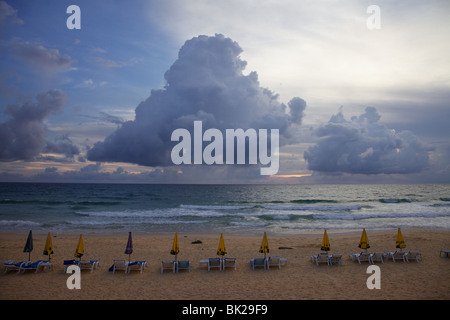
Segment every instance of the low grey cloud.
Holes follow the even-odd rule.
[[[319,127],[315,133],[320,139],[318,143],[308,148],[303,154],[310,170],[327,173],[379,174],[403,174],[420,172],[427,167],[429,160],[428,152],[433,149],[426,146],[409,130],[397,131],[390,129],[379,123],[381,117],[375,107],[367,107],[364,113],[349,120],[345,119],[342,109],[336,114],[332,116],[329,122]]]
[[[64,134],[64,135],[57,137],[54,142],[50,141],[47,141],[46,145],[43,151],[45,153],[54,153],[61,154],[65,155],[66,158],[71,159],[76,155],[80,155],[80,150],[78,146],[74,145],[72,141],[69,137],[68,134]]]
[[[36,95],[36,102],[28,101],[7,106],[6,110],[6,114],[10,119],[0,124],[0,139],[1,143],[0,152],[0,161],[32,160],[42,152],[45,147],[55,149],[59,144],[48,145],[46,139],[47,128],[43,121],[52,114],[60,113],[67,99],[66,94],[58,89],[53,89]],[[69,152],[73,154],[74,150],[68,151],[66,147],[65,150],[59,150],[63,153]],[[67,140],[62,143],[67,145],[67,144]],[[61,147],[61,142],[58,146]]]
[[[7,3],[4,1],[0,1],[0,26],[1,26],[6,23],[19,24],[23,24],[23,20],[18,17],[17,10],[13,8]]]
[[[27,42],[21,43],[15,43],[11,46],[15,52],[15,56],[19,59],[35,66],[47,68],[52,69],[59,69],[68,67],[76,61],[69,56],[61,54],[58,49],[48,49],[40,45],[34,45]]]
[[[138,105],[135,111],[135,120],[123,123],[120,128],[101,142],[96,143],[88,153],[88,159],[92,161],[125,162],[149,166],[165,166],[172,165],[170,153],[174,144],[171,140],[171,133],[178,128],[184,128],[192,132],[194,120],[203,121],[203,130],[214,128],[224,131],[226,129],[279,129],[280,145],[297,142],[299,137],[295,133],[302,120],[306,102],[300,98],[293,98],[287,105],[278,101],[278,96],[266,88],[260,86],[256,72],[250,72],[247,76],[243,72],[247,63],[240,58],[242,50],[236,42],[217,33],[214,37],[199,36],[185,42],[178,54],[178,58],[164,75],[166,82],[164,89],[152,90],[150,96]]]

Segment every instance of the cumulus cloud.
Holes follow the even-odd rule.
[[[296,128],[301,124],[306,102],[300,98],[293,98],[287,105],[278,101],[278,96],[269,90],[260,86],[256,72],[252,72],[247,75],[243,73],[247,63],[240,58],[242,50],[238,44],[220,34],[213,36],[199,36],[185,42],[178,54],[178,58],[165,74],[166,85],[164,89],[152,90],[150,96],[138,105],[135,111],[135,120],[123,123],[121,127],[103,141],[96,143],[88,153],[88,159],[93,161],[126,162],[149,166],[165,166],[172,165],[170,153],[174,144],[171,140],[171,133],[178,128],[184,128],[192,132],[194,119],[203,121],[203,129],[216,128],[225,133],[224,129],[279,129],[280,145],[295,142],[298,138],[294,133]]]
[[[427,166],[429,158],[428,153],[431,149],[426,146],[410,131],[406,130],[398,132],[379,123],[381,117],[375,107],[367,107],[364,113],[357,117],[352,117],[350,121],[345,119],[342,109],[336,114],[332,116],[328,123],[319,127],[316,131],[317,136],[321,139],[318,143],[305,151],[304,156],[310,170],[329,173],[338,172],[360,174],[403,174],[420,172]]]
[[[0,124],[0,139],[1,143],[0,152],[0,161],[29,160],[33,160],[46,146],[49,147],[46,141],[46,137],[47,129],[43,121],[52,114],[60,113],[66,101],[67,97],[65,93],[58,89],[52,89],[43,93],[37,94],[36,98],[36,102],[28,101],[21,104],[15,104],[7,106],[6,113],[10,118],[5,122]],[[66,146],[68,141],[65,141]]]

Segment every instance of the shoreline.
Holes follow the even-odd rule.
[[[176,274],[166,271],[161,275],[161,261],[175,258],[169,254],[173,240],[173,233],[155,234],[133,234],[134,251],[130,260],[146,260],[148,264],[142,274],[135,271],[131,274],[108,272],[115,259],[128,260],[128,255],[124,255],[128,234],[83,234],[85,253],[82,259],[100,260],[99,267],[91,273],[85,270],[81,271],[81,290],[71,290],[67,288],[66,281],[70,275],[64,273],[63,260],[74,259],[73,255],[78,241],[79,234],[51,234],[55,253],[52,257],[53,270],[49,272],[41,271],[37,273],[29,271],[20,275],[13,271],[0,274],[0,280],[5,289],[0,292],[0,300],[306,300],[344,300],[446,300],[450,299],[450,259],[440,257],[440,249],[450,249],[450,230],[401,229],[407,246],[404,251],[419,250],[423,256],[423,261],[405,263],[388,261],[383,264],[377,263],[381,271],[381,289],[368,289],[366,284],[368,263],[351,262],[350,254],[361,252],[358,247],[361,231],[327,230],[331,245],[330,254],[342,254],[343,264],[338,266],[316,265],[311,262],[311,256],[319,253],[323,233],[288,235],[267,234],[270,248],[269,256],[280,256],[288,259],[288,265],[277,268],[252,270],[249,262],[251,258],[264,256],[258,251],[263,236],[224,234],[226,248],[228,253],[225,257],[237,258],[237,268],[224,271],[214,270],[208,272],[205,266],[200,267],[200,260],[215,257],[220,235],[216,233],[178,233],[180,248],[178,259],[191,261],[191,273],[183,270]],[[27,234],[1,233],[0,238],[0,261],[12,259],[19,261],[28,260],[28,253],[22,253]],[[371,247],[368,251],[395,251],[396,230],[383,231],[366,229]],[[31,260],[49,260],[42,254],[47,234],[33,234],[34,245]]]

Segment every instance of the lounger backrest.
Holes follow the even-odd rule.
[[[220,259],[218,258],[210,258],[209,260],[210,266],[219,266],[220,264]]]
[[[173,261],[162,261],[162,264],[164,268],[173,268]]]
[[[280,259],[280,257],[276,256],[272,257],[269,257],[269,262],[272,263],[279,263]]]
[[[185,268],[189,267],[189,261],[185,260],[182,260],[178,261],[178,267],[181,268]]]
[[[322,253],[318,255],[318,260],[321,261],[327,261],[328,259],[328,254],[324,254]]]

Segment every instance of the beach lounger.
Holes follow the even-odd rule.
[[[221,259],[219,258],[209,258],[208,261],[208,272],[209,272],[211,268],[219,268],[220,271],[221,269]]]
[[[409,260],[416,260],[418,262],[422,260],[422,256],[420,252],[416,250],[412,250],[414,251],[410,251],[404,255],[403,259],[407,261],[405,262],[409,262]]]
[[[318,267],[319,263],[325,263],[329,265],[330,264],[329,259],[329,257],[327,253],[319,253],[319,254],[315,256],[313,254],[312,259],[313,264],[315,262]]]
[[[376,252],[370,255],[370,263],[375,264],[375,261],[381,261],[384,265],[384,259],[387,255],[387,253],[383,252]]]
[[[78,266],[80,269],[81,270],[91,270],[91,274],[92,273],[94,269],[98,267],[98,260],[82,260],[80,261],[76,261]]]
[[[128,263],[128,273],[132,273],[130,272],[134,270],[136,271],[140,271],[141,275],[147,263],[146,261],[133,261],[135,262]]]
[[[189,271],[190,273],[190,261],[188,260],[179,260],[178,263],[177,268],[177,272],[180,272],[178,271],[184,269]]]
[[[161,273],[165,272],[163,271],[166,270],[170,270],[170,269],[175,273],[176,262],[173,260],[163,260],[161,263]]]
[[[15,261],[13,260],[6,260],[2,261],[2,266],[9,265],[14,265],[15,263]]]
[[[23,261],[15,263],[14,262],[13,260],[3,261],[3,267],[4,265],[5,269],[4,273],[6,273],[12,270],[16,271],[16,270],[20,272],[20,268],[22,264],[27,263],[32,263],[28,261],[29,262]]]
[[[77,261],[75,260],[64,260],[63,265],[64,263],[64,273],[66,273],[68,267],[72,265],[77,265]]]
[[[450,250],[440,250],[440,257],[442,257],[442,253],[443,253],[445,258],[448,258],[450,253]]]
[[[342,255],[340,254],[334,254],[329,257],[329,265],[338,264],[342,265]]]
[[[404,261],[402,262],[405,262],[405,258],[404,257],[406,253],[405,251],[400,251],[402,250],[394,252],[389,253],[389,255],[395,263],[396,258],[398,260],[400,259]]]
[[[352,261],[355,261],[355,258],[361,265],[361,261],[362,262],[366,261],[370,263],[370,253],[368,252],[360,252],[362,253],[357,254],[359,253],[352,254],[350,255],[352,259]]]
[[[262,268],[266,269],[266,258],[253,258],[249,261],[252,267],[254,271],[256,267],[264,267]]]
[[[128,267],[128,262],[124,260],[114,260],[114,265],[113,263],[112,270],[114,274],[116,270],[124,270],[125,273],[127,273]]]
[[[222,267],[224,271],[225,269],[226,268],[234,268],[235,271],[236,269],[236,258],[226,258],[223,260],[223,264]]]
[[[270,269],[270,266],[278,266],[279,269],[281,269],[281,258],[278,256],[272,256],[274,257],[269,257],[267,260],[267,268]]]
[[[36,274],[42,266],[42,268],[47,268],[47,272],[49,272],[50,268],[52,267],[52,263],[48,261],[40,260],[38,260],[38,261],[30,263],[25,263],[20,266],[18,273],[22,272],[23,270],[23,274],[26,270],[35,270]]]

